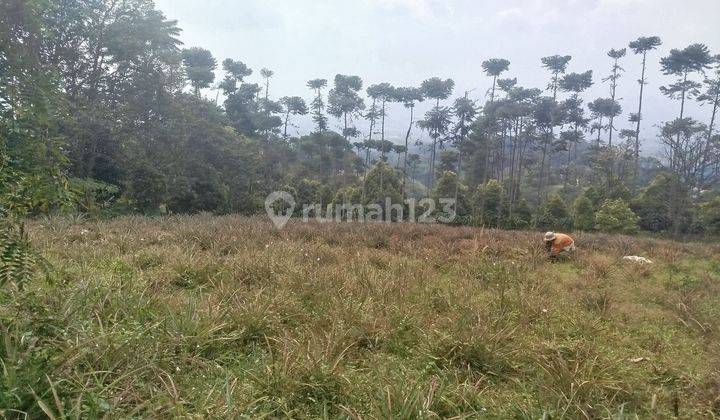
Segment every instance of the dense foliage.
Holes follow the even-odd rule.
[[[608,227],[595,218],[605,200],[620,200],[638,220],[639,229],[675,233],[713,231],[708,214],[717,195],[720,170],[720,138],[715,130],[720,80],[720,64],[703,43],[673,50],[659,62],[662,72],[673,80],[661,92],[681,103],[678,118],[662,126],[657,136],[667,152],[661,160],[641,156],[642,125],[642,98],[648,60],[661,42],[658,37],[644,37],[629,43],[630,51],[642,58],[639,105],[625,126],[619,116],[637,103],[627,98],[622,105],[614,95],[623,73],[622,62],[630,59],[625,48],[609,50],[608,98],[583,98],[583,92],[595,83],[593,71],[571,72],[572,56],[544,56],[539,62],[548,73],[547,89],[521,87],[515,78],[505,78],[512,63],[502,58],[488,59],[480,67],[493,82],[484,105],[464,95],[452,100],[454,80],[432,77],[416,87],[377,83],[367,86],[359,76],[338,74],[331,80],[319,78],[307,82],[308,104],[302,96],[272,97],[273,70],[255,71],[237,58],[216,59],[209,50],[194,46],[185,48],[178,39],[179,27],[155,8],[152,0],[92,1],[9,0],[2,2],[0,38],[0,212],[17,217],[69,210],[108,216],[130,213],[260,213],[267,193],[280,189],[301,192],[297,202],[326,204],[350,191],[359,191],[359,202],[384,204],[387,196],[400,203],[407,198],[448,197],[457,199],[458,222],[507,228],[532,227],[591,230]],[[384,127],[389,103],[403,103],[410,119],[404,139],[389,140]],[[696,99],[713,110],[707,125],[685,115],[685,102]],[[310,113],[316,130],[305,134],[297,133],[295,119]],[[432,108],[420,118],[413,113],[416,103],[428,100]],[[420,129],[428,132],[429,144],[414,142]],[[370,125],[366,133],[357,127],[362,118]]]

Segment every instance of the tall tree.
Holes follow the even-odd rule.
[[[668,56],[661,58],[660,62],[662,70],[665,75],[671,75],[677,77],[676,81],[668,86],[662,86],[660,89],[662,93],[672,99],[679,99],[681,103],[678,120],[682,120],[684,117],[685,105],[686,99],[691,99],[699,95],[701,85],[699,82],[688,79],[692,74],[698,72],[703,72],[708,69],[713,61],[708,49],[704,44],[697,43],[690,45],[682,50],[672,49]],[[675,156],[671,154],[670,159],[671,167],[676,165]],[[676,142],[681,143],[681,133],[682,132],[678,131]],[[677,148],[671,148],[671,152]]]
[[[420,88],[412,87],[399,87],[395,89],[395,101],[403,104],[405,108],[410,110],[410,119],[407,131],[406,132],[404,146],[403,173],[403,179],[402,190],[403,198],[405,197],[406,191],[408,157],[409,141],[414,121],[414,109],[416,104],[423,101],[425,99]]]
[[[314,79],[307,82],[307,86],[315,92],[315,97],[311,103],[312,117],[318,132],[324,132],[327,128],[327,118],[323,113],[325,106],[322,96],[322,91],[327,85],[327,79]]]
[[[228,58],[223,61],[222,66],[226,73],[226,75],[222,82],[220,82],[220,87],[226,95],[233,93],[238,89],[238,83],[243,83],[245,77],[251,76],[254,71],[245,64],[245,63]]]
[[[381,162],[385,162],[385,155],[390,149],[393,144],[385,141],[385,131],[386,109],[387,103],[395,100],[396,98],[395,88],[387,82],[368,86],[368,94],[375,100],[380,101],[379,115],[381,123],[381,127],[380,134],[381,134],[380,143]],[[379,175],[380,185],[381,192],[384,185],[384,173],[382,170]]]
[[[196,96],[200,96],[200,89],[209,87],[215,79],[214,71],[217,67],[217,63],[209,50],[197,47],[182,50],[182,58],[187,76],[194,90]]]
[[[616,99],[616,92],[618,81],[624,69],[619,66],[619,60],[626,55],[626,49],[624,48],[618,50],[612,49],[606,54],[613,59],[613,64],[611,74],[602,81],[610,81],[610,91],[611,95],[610,97],[614,102]],[[614,124],[614,115],[611,115],[609,119],[608,129],[609,133],[608,142],[608,147],[612,148],[612,143],[613,133],[615,129]]]
[[[476,102],[468,97],[469,92],[465,92],[464,96],[456,99],[453,104],[453,112],[456,118],[455,124],[452,130],[453,138],[453,144],[457,150],[457,164],[454,171],[457,175],[457,181],[455,185],[454,197],[457,204],[458,194],[462,164],[462,156],[466,147],[466,143],[471,127],[471,125],[477,114],[477,109]]]
[[[549,176],[552,160],[550,160],[552,151],[550,147],[555,141],[554,128],[561,121],[557,120],[558,113],[558,109],[551,110],[547,108],[551,105],[545,102],[540,110],[540,114],[551,118],[551,121],[547,121],[549,130],[546,130],[543,139],[543,156],[540,171],[540,193],[544,194],[545,181]],[[572,57],[568,56],[553,55],[540,58],[542,66],[550,72],[551,76],[551,80],[547,86],[547,90],[552,91],[552,102],[555,108],[558,108],[557,95],[559,87],[560,75],[564,74]]]
[[[489,92],[490,94],[490,104],[494,104],[497,81],[498,77],[504,72],[509,70],[510,63],[508,60],[500,58],[487,59],[482,63],[482,67],[485,72],[485,74],[493,79],[492,86]],[[483,165],[483,169],[482,184],[487,181],[491,143],[493,140],[493,133],[488,132],[482,137],[483,143],[483,154],[484,158]]]
[[[715,67],[714,76],[706,77],[704,81],[705,90],[697,98],[702,105],[709,105],[712,109],[707,131],[707,138],[701,159],[705,161],[711,159],[710,152],[710,147],[714,144],[712,140],[719,104],[720,106],[720,54],[715,57]],[[702,184],[706,176],[705,171],[700,174]]]
[[[571,97],[563,103],[566,113],[566,122],[572,125],[572,131],[561,133],[561,141],[566,144],[568,156],[567,161],[567,167],[566,182],[569,175],[569,169],[571,158],[571,151],[574,147],[577,151],[577,146],[583,139],[583,132],[588,122],[584,115],[583,101],[579,95],[593,85],[592,76],[592,69],[582,73],[570,73],[563,76],[559,83],[559,88],[565,92],[571,93]]]
[[[288,96],[281,98],[281,102],[284,107],[285,113],[283,135],[283,137],[287,139],[288,136],[287,133],[289,117],[291,115],[306,115],[308,111],[305,101],[302,97],[297,96],[287,97]]]
[[[635,55],[642,54],[642,66],[641,77],[638,81],[640,87],[638,107],[638,110],[634,117],[636,123],[634,149],[634,174],[637,176],[639,166],[640,132],[642,116],[642,111],[644,87],[647,84],[645,75],[646,73],[646,69],[647,53],[659,47],[662,43],[661,39],[655,35],[650,37],[641,37],[636,40],[629,43],[629,47]]]
[[[334,80],[334,87],[330,91],[328,97],[328,112],[335,117],[343,119],[343,128],[342,132],[345,139],[349,137],[357,137],[358,131],[352,124],[353,120],[365,107],[363,99],[359,96],[358,92],[362,89],[362,79],[358,76],[349,76],[337,74]]]
[[[551,73],[552,77],[547,89],[553,93],[553,100],[557,102],[557,92],[559,87],[560,75],[564,74],[572,57],[570,56],[565,56],[555,55],[541,58],[542,66],[548,70]]]
[[[490,103],[494,102],[495,97],[496,83],[497,79],[501,74],[509,69],[510,63],[509,61],[505,59],[494,58],[486,60],[482,63],[482,67],[486,75],[493,78],[493,82],[492,87],[490,91]]]
[[[699,72],[703,72],[710,67],[713,61],[713,57],[711,56],[707,47],[703,44],[696,43],[688,46],[682,50],[672,49],[668,56],[662,58],[660,62],[662,70],[665,75],[671,75],[677,77],[676,81],[668,86],[664,86],[660,88],[662,93],[672,99],[679,99],[681,103],[679,115],[679,119],[684,118],[685,103],[686,99],[692,98],[698,95],[701,84],[695,81],[687,79],[692,73]]]
[[[429,171],[429,191],[433,188],[435,173],[435,164],[438,141],[442,141],[440,137],[447,133],[451,119],[451,109],[440,106],[440,100],[444,100],[450,97],[454,88],[455,82],[451,79],[447,79],[443,80],[437,77],[433,77],[422,82],[421,86],[421,90],[426,98],[435,100],[435,107],[425,114],[425,120],[417,123],[423,128],[428,130],[433,141],[431,151],[431,159]]]
[[[274,74],[274,72],[273,71],[266,68],[262,68],[260,72],[261,76],[265,81],[265,100],[268,100],[269,96],[269,90],[270,80]]]

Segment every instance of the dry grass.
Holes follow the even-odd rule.
[[[532,417],[573,418],[677,416],[688,418],[720,416],[720,349],[718,345],[720,246],[629,237],[581,234],[576,237],[580,250],[575,256],[553,263],[546,261],[537,233],[409,224],[304,224],[294,221],[279,232],[263,218],[201,216],[160,218],[128,217],[107,222],[61,219],[38,221],[32,225],[32,238],[58,272],[53,286],[36,280],[26,291],[7,291],[0,298],[1,355],[0,406],[5,417],[52,415],[59,417],[228,417],[359,418]],[[656,263],[650,267],[621,262],[622,255],[645,255]]]

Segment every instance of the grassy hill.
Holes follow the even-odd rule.
[[[33,222],[30,237],[56,269],[52,285],[39,278],[22,291],[5,290],[0,297],[0,408],[5,417],[53,415],[57,417],[196,417],[392,418],[484,417],[551,418],[645,417],[720,417],[720,245],[589,234],[577,234],[578,254],[556,263],[547,262],[538,233],[406,224],[304,224],[294,221],[279,232],[264,218],[194,216],[157,219],[134,217],[102,222],[61,219]],[[642,255],[656,262],[650,266],[622,262],[623,255]]]

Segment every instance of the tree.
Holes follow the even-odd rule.
[[[574,214],[573,212],[574,227],[582,231],[592,231],[595,227],[595,209],[591,200],[584,193],[583,195],[578,196],[573,205]]]
[[[661,39],[655,35],[650,37],[641,37],[634,41],[630,42],[629,47],[635,55],[642,54],[642,68],[641,77],[638,81],[640,87],[638,107],[638,111],[635,116],[636,128],[635,132],[634,155],[635,160],[634,171],[636,177],[638,172],[639,162],[640,136],[640,132],[642,116],[642,111],[644,87],[647,84],[645,75],[646,71],[646,67],[647,53],[659,47],[662,43]]]
[[[688,201],[688,191],[686,191],[676,175],[664,172],[656,176],[640,193],[631,203],[634,213],[639,216],[638,224],[644,230],[655,232],[672,230],[678,232],[682,230],[682,226],[687,224],[690,220]]]
[[[715,78],[706,77],[704,81],[705,91],[696,99],[703,105],[710,105],[712,109],[711,113],[711,117],[708,125],[707,134],[705,145],[705,150],[703,150],[701,158],[704,162],[712,159],[711,148],[713,145],[717,146],[713,140],[713,132],[715,128],[715,123],[720,102],[720,55],[715,57]],[[699,183],[703,184],[706,176],[705,171],[700,174],[701,179]]]
[[[667,123],[661,128],[660,141],[664,148],[665,156],[670,165],[670,170],[677,175],[679,180],[690,190],[697,188],[702,189],[712,187],[720,178],[718,163],[720,163],[720,143],[714,139],[708,139],[707,135],[708,127],[690,118],[683,118]]]
[[[382,83],[378,84],[372,85],[367,89],[369,95],[373,98],[373,105],[376,101],[380,101],[380,106],[379,115],[381,122],[381,136],[380,143],[381,161],[385,161],[385,153],[391,149],[393,143],[387,144],[385,138],[385,128],[386,106],[387,102],[391,102],[396,98],[395,89],[393,86],[388,83]],[[380,188],[383,189],[383,181],[384,171],[379,171],[380,179]]]
[[[560,86],[560,75],[565,73],[567,66],[571,59],[571,56],[565,56],[555,55],[541,58],[542,65],[551,73],[552,77],[547,89],[552,92],[552,104],[547,103],[543,104],[545,108],[557,107],[557,93]],[[548,149],[549,145],[555,142],[554,128],[561,122],[560,114],[556,109],[551,112],[545,112],[545,115],[550,117],[550,121],[545,121],[546,134],[543,138],[543,155],[540,174],[540,185],[539,192],[543,195],[545,183],[545,179],[549,177],[549,173],[545,175],[545,169],[548,168],[548,173],[552,163],[551,159],[546,166],[547,155],[553,151]]]
[[[265,81],[265,100],[268,100],[269,96],[269,90],[270,80],[274,74],[274,72],[273,71],[266,68],[262,68],[260,72],[261,76]]]
[[[475,101],[468,98],[468,91],[464,96],[456,99],[453,104],[453,112],[456,118],[456,122],[452,130],[452,141],[457,151],[457,164],[454,171],[460,178],[462,167],[462,156],[467,146],[466,143],[471,127],[471,125],[477,114],[477,107]],[[456,201],[458,191],[455,191],[455,197]]]
[[[701,210],[700,215],[701,220],[706,231],[714,235],[720,234],[720,197],[717,197],[699,206]]]
[[[289,97],[285,96],[280,100],[285,110],[285,114],[283,136],[285,138],[287,138],[287,133],[289,117],[291,115],[305,115],[309,112],[305,102],[303,98],[296,96]]]
[[[626,202],[622,200],[606,200],[597,212],[595,216],[595,224],[597,229],[602,232],[613,233],[632,234],[637,232],[637,223],[639,219],[637,215],[631,210]]]
[[[223,69],[226,73],[226,76],[220,84],[220,87],[224,92],[227,95],[234,93],[238,87],[238,83],[242,83],[245,77],[249,76],[254,72],[242,62],[228,58],[223,61],[222,65]]]
[[[547,89],[553,92],[553,100],[557,101],[557,93],[559,86],[559,76],[565,73],[568,64],[572,57],[570,56],[565,56],[555,55],[553,56],[543,57],[541,60],[543,67],[547,69],[551,73],[552,77],[551,81],[548,85]]]
[[[505,59],[493,58],[483,62],[482,65],[486,75],[493,78],[492,88],[490,90],[490,104],[493,104],[495,100],[495,95],[497,79],[502,73],[509,70],[510,62]],[[483,183],[487,181],[487,173],[489,164],[490,148],[490,144],[493,138],[489,131],[485,136],[482,137],[484,145],[483,150],[483,172],[482,181]],[[486,111],[489,107],[485,107]]]
[[[451,119],[451,109],[440,106],[440,101],[449,98],[452,93],[454,86],[454,81],[450,79],[443,80],[437,77],[433,77],[422,82],[421,89],[425,97],[436,101],[434,108],[427,112],[423,121],[418,122],[420,127],[428,130],[433,141],[431,152],[431,158],[428,183],[430,188],[433,186],[435,174],[435,162],[437,145],[441,137],[447,133]]]
[[[328,112],[335,117],[343,119],[343,135],[345,138],[357,136],[357,129],[351,126],[353,118],[357,116],[365,107],[364,102],[357,93],[362,89],[362,79],[357,76],[347,76],[339,74],[335,76],[333,89],[330,90],[328,97]]]
[[[660,62],[662,70],[665,75],[677,76],[676,82],[668,86],[664,86],[660,88],[662,93],[672,99],[679,99],[681,103],[679,115],[679,119],[684,118],[685,103],[686,99],[698,96],[700,84],[698,82],[687,79],[691,74],[697,72],[703,72],[711,66],[713,59],[706,45],[697,43],[689,46],[682,50],[672,49],[668,56],[662,58]]]
[[[616,93],[617,83],[624,69],[618,65],[619,60],[626,55],[626,49],[624,48],[618,50],[612,49],[606,54],[613,59],[612,73],[602,81],[610,81],[611,91],[610,99],[614,102],[616,102]],[[609,129],[608,147],[612,148],[612,142],[614,127],[614,119],[615,115],[610,114],[609,118],[608,131]]]
[[[409,140],[414,122],[414,109],[416,104],[423,101],[424,97],[421,89],[414,87],[399,87],[394,90],[395,96],[394,101],[402,103],[405,108],[410,110],[410,121],[406,132],[404,145],[405,151],[405,156],[403,160],[403,186],[402,190],[404,199],[406,192],[407,173]]]
[[[622,108],[618,102],[611,98],[598,98],[588,104],[590,110],[593,118],[597,120],[597,122],[592,129],[597,131],[597,152],[599,153],[601,146],[601,139],[600,141],[601,130],[610,127],[603,125],[603,119],[610,119],[622,114]]]
[[[495,96],[496,83],[497,79],[501,74],[509,69],[510,63],[509,61],[505,59],[494,58],[485,61],[482,63],[482,67],[486,75],[493,78],[493,82],[492,87],[490,93],[490,103],[494,102]]]
[[[312,114],[312,118],[316,126],[318,133],[327,130],[327,118],[323,113],[325,106],[322,96],[322,91],[327,85],[327,79],[314,79],[307,82],[307,86],[315,92],[315,97],[311,103]]]
[[[217,67],[217,63],[209,50],[197,47],[182,50],[182,58],[187,76],[194,90],[196,96],[200,95],[200,89],[209,87],[215,79],[214,71]]]
[[[582,73],[570,73],[563,76],[559,83],[559,88],[563,91],[572,93],[571,97],[563,103],[562,107],[565,109],[566,120],[565,121],[573,126],[573,130],[561,133],[561,141],[564,143],[568,153],[566,183],[569,176],[569,169],[572,145],[574,145],[577,152],[577,144],[581,142],[584,138],[584,130],[587,126],[588,122],[584,114],[583,101],[579,95],[593,85],[592,76],[592,69]]]
[[[506,199],[505,191],[501,183],[497,180],[492,179],[483,184],[478,185],[473,200],[476,215],[479,219],[481,224],[485,226],[497,227],[502,225],[504,219],[503,212],[507,207],[504,202]]]
[[[557,194],[553,194],[545,204],[540,208],[540,214],[536,223],[537,227],[546,230],[568,230],[572,229],[573,221],[568,211],[567,206],[562,198]]]
[[[426,112],[424,119],[417,123],[420,128],[428,131],[432,139],[430,163],[428,170],[428,185],[431,189],[434,183],[436,154],[438,143],[444,142],[442,137],[448,133],[451,122],[452,112],[450,108],[446,107],[438,107],[436,106]]]

